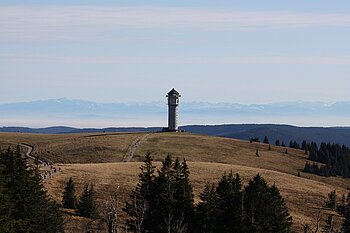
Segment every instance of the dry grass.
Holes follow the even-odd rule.
[[[34,146],[33,154],[37,156],[45,158],[54,163],[89,163],[112,162],[120,162],[126,154],[130,145],[135,139],[141,135],[137,133],[124,133],[102,134],[76,134],[54,135],[11,133],[0,133],[0,144],[6,144],[7,142],[18,143],[25,143]]]
[[[228,172],[232,170],[234,173],[238,172],[242,177],[245,183],[259,172],[270,184],[276,184],[279,188],[287,203],[293,217],[295,229],[300,233],[302,224],[313,224],[319,207],[323,206],[328,193],[335,189],[338,194],[346,194],[345,188],[313,180],[275,171],[244,166],[201,162],[189,162],[191,174],[190,178],[194,189],[196,201],[198,201],[198,196],[207,182],[211,183],[216,181],[221,177],[224,172]],[[98,196],[98,201],[101,205],[104,199],[111,193],[117,192],[119,199],[119,207],[123,207],[130,191],[135,187],[138,177],[140,163],[135,162],[133,163],[116,163],[94,164],[83,164],[61,165],[62,173],[54,177],[46,183],[46,187],[57,201],[61,201],[61,194],[66,181],[71,177],[77,184],[77,192],[80,194],[85,183],[94,183]],[[338,178],[328,178],[330,184]],[[121,222],[125,218],[125,214],[121,214]],[[158,161],[157,166],[161,165]],[[121,188],[117,189],[118,185]]]
[[[276,183],[287,203],[294,220],[295,227],[300,232],[302,224],[313,224],[318,208],[323,206],[328,193],[335,189],[340,194],[345,194],[350,184],[349,180],[336,177],[326,178],[301,172],[308,158],[303,151],[288,148],[288,154],[285,153],[286,148],[272,146],[270,151],[268,145],[259,143],[250,143],[245,141],[185,133],[155,133],[148,136],[137,149],[132,163],[110,163],[114,162],[120,162],[127,153],[133,141],[144,134],[140,133],[88,134],[56,135],[45,135],[23,134],[0,133],[0,146],[5,146],[7,142],[27,143],[35,147],[34,153],[57,163],[65,163],[60,166],[63,172],[46,182],[46,187],[56,200],[60,200],[62,191],[66,181],[71,177],[77,182],[78,193],[81,193],[84,183],[94,183],[97,190],[100,205],[107,194],[115,192],[116,187],[120,186],[118,191],[120,207],[122,207],[130,192],[136,183],[141,159],[145,153],[150,152],[157,162],[162,159],[168,154],[180,158],[185,157],[189,162],[191,173],[191,179],[197,200],[199,194],[205,183],[217,181],[223,173],[232,170],[240,173],[245,182],[258,173],[262,174],[265,179],[272,184]],[[78,218],[74,217],[75,221],[84,221]],[[73,228],[68,224],[71,233]],[[300,171],[301,177],[296,176]],[[256,156],[257,149],[260,156]]]

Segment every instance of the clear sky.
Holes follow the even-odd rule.
[[[293,101],[350,101],[350,0],[275,0],[207,1],[203,0],[151,1],[116,0],[36,1],[0,0],[0,103],[6,103],[65,97],[103,102],[156,101],[163,100],[167,91],[174,87],[180,91],[185,101],[231,102],[247,104]]]

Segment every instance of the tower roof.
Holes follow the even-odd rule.
[[[174,88],[169,92],[168,93],[169,97],[171,95],[179,95],[179,91],[178,93]]]

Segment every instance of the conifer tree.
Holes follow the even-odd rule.
[[[336,208],[336,201],[337,197],[336,190],[331,191],[328,195],[328,200],[326,202],[326,207],[330,208],[331,210],[335,210]]]
[[[243,220],[244,224],[244,232],[251,233],[249,232],[264,233],[276,233],[274,232],[285,233],[290,232],[291,222],[291,218],[289,215],[288,210],[285,203],[278,190],[276,186],[269,187],[264,179],[259,175],[259,174],[253,178],[245,188],[244,202],[244,216]]]
[[[228,175],[224,174],[219,182],[216,190],[218,197],[218,213],[216,225],[217,225],[217,232],[233,232],[233,233],[242,231],[242,226],[241,222],[242,216],[242,192],[241,190],[242,186],[242,182],[239,174],[233,175],[232,170]]]
[[[269,141],[267,136],[265,136],[263,141],[264,142],[262,143],[269,144]]]
[[[95,201],[95,193],[94,189],[92,185],[86,184],[83,192],[77,204],[77,212],[80,216],[84,217],[91,218],[97,217],[97,211]]]
[[[284,200],[281,195],[277,186],[273,185],[273,186],[269,187],[270,200],[268,204],[266,205],[270,207],[271,212],[270,213],[272,228],[272,232],[276,232],[285,233],[291,232],[292,218],[289,213],[288,209]]]
[[[181,164],[178,158],[174,162],[169,154],[162,162],[162,167],[158,172],[158,176],[153,176],[153,168],[152,169],[152,180],[149,193],[148,206],[149,210],[145,222],[145,231],[154,232],[162,232],[181,228],[182,229],[187,229],[191,231],[192,227],[191,222],[194,214],[193,193],[191,184],[189,180],[189,170],[185,159]],[[148,192],[139,191],[141,195]],[[125,208],[129,210],[128,206],[132,207],[129,205]]]
[[[201,202],[197,205],[196,210],[196,232],[201,233],[216,233],[217,231],[217,223],[216,225],[217,220],[218,204],[218,199],[215,186],[213,185],[206,184],[204,189],[200,196]]]
[[[21,232],[43,232],[47,233],[54,232],[56,233],[63,232],[63,220],[59,209],[56,203],[49,198],[41,183],[38,168],[28,166],[25,158],[21,154],[19,147],[14,152],[9,148],[4,154],[2,151],[0,158],[0,163],[3,167],[1,176],[4,180],[3,186],[11,204],[9,217],[11,224],[10,231]]]
[[[154,185],[154,180],[155,176],[154,171],[155,167],[152,163],[152,159],[150,153],[147,153],[145,157],[144,164],[140,168],[141,171],[139,175],[139,181],[134,191],[130,195],[130,202],[126,202],[126,206],[123,210],[128,214],[129,218],[127,221],[127,225],[133,230],[138,233],[144,232],[145,229],[151,229],[150,221],[150,217],[149,219],[151,209],[149,207],[153,199],[152,193]]]
[[[275,144],[276,146],[280,146],[280,141],[278,140],[276,140]]]
[[[76,207],[76,201],[75,190],[75,186],[73,181],[72,178],[70,178],[67,183],[65,189],[63,193],[62,204],[64,208],[71,209],[75,209]]]
[[[175,203],[174,207],[175,211],[175,216],[183,216],[183,221],[187,226],[190,231],[193,229],[192,222],[194,214],[194,198],[192,186],[189,179],[190,172],[185,158],[180,165],[177,158],[174,165],[175,177],[174,182],[174,199]]]
[[[173,165],[174,167],[173,161],[170,155],[167,155],[165,159],[162,162],[162,168],[158,171],[158,175],[159,176],[155,177],[154,184],[152,191],[152,199],[150,203],[150,208],[151,212],[150,212],[148,229],[152,232],[161,232],[165,231],[165,222],[169,216],[174,216],[174,210],[173,208],[175,203],[174,196],[174,182]]]

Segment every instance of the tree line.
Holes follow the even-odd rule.
[[[307,162],[305,165],[304,170],[305,172],[317,174],[317,175],[329,177],[330,176],[341,176],[345,178],[350,178],[350,148],[344,145],[327,143],[321,143],[319,149],[317,143],[311,142],[313,143],[307,144],[308,158],[309,160],[313,161],[318,163],[311,163]],[[319,163],[325,164],[320,166]]]
[[[310,162],[306,162],[303,171],[306,172],[328,177],[333,176],[341,176],[345,178],[350,178],[350,148],[343,144],[343,145],[332,143],[328,143],[322,142],[319,147],[316,142],[308,142],[305,140],[303,140],[300,145],[296,140],[290,140],[289,147],[291,148],[303,150],[308,157],[309,160],[314,161],[314,163]],[[283,141],[276,140],[275,145],[284,147],[286,146]],[[260,142],[260,139],[258,137],[250,138],[250,142]],[[269,139],[265,135],[263,143],[270,144]],[[287,149],[286,152],[287,155]]]
[[[200,196],[199,204],[194,204],[193,188],[189,179],[190,172],[186,160],[173,159],[170,155],[163,160],[161,168],[157,171],[153,165],[151,155],[146,154],[144,164],[140,167],[139,182],[130,195],[129,201],[127,201],[123,210],[127,215],[126,226],[129,231],[139,233],[148,232],[153,233],[183,233],[187,232],[214,233],[234,232],[251,233],[259,232],[270,233],[277,232],[284,233],[291,232],[292,219],[284,201],[276,185],[269,186],[259,174],[250,180],[247,186],[243,187],[242,181],[239,175],[231,172],[222,175],[221,179],[215,184],[206,184]],[[89,213],[88,208],[95,205],[93,199],[84,200],[82,195],[78,203],[75,197],[75,189],[71,178],[67,183],[63,196],[63,207],[76,209],[79,215],[96,219],[97,215],[84,215],[79,208]],[[117,233],[117,211],[107,211],[107,214],[101,215],[105,219],[109,219],[109,233]]]
[[[302,146],[296,141],[290,140],[289,145],[290,148],[300,149],[307,148],[303,145],[306,145],[306,141],[305,139],[302,143]],[[275,142],[275,146],[277,146],[286,147],[286,146],[285,142],[278,139]],[[261,142],[259,138],[257,137],[252,137],[250,140],[251,144],[252,142],[256,142],[260,143]],[[267,144],[271,144],[270,141],[266,135],[261,143]]]
[[[156,174],[150,154],[145,157],[145,163],[140,167],[139,181],[135,189],[130,195],[130,199],[123,210],[128,214],[128,225],[135,233],[152,232],[156,233],[167,232],[200,232],[204,233],[225,232],[267,232],[291,232],[292,221],[285,203],[276,185],[269,186],[259,174],[249,181],[248,185],[244,187],[239,174],[228,173],[223,175],[217,184],[207,184],[200,195],[200,201],[196,206],[194,203],[192,186],[189,177],[190,173],[185,159],[181,163],[178,158],[174,160],[168,155],[162,162],[162,166]]]

